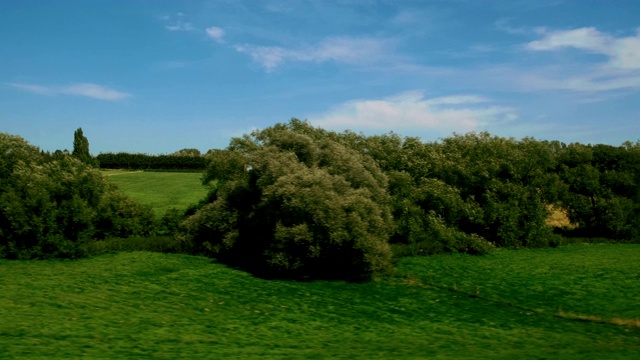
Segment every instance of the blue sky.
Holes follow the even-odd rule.
[[[367,134],[396,133],[432,141],[458,133],[486,130],[495,135],[614,145],[640,140],[640,1],[544,1],[473,1],[296,1],[292,0],[238,1],[27,1],[5,0],[0,2],[0,131],[18,135],[45,150],[72,149],[73,131],[82,126],[93,153],[108,152],[170,153],[183,148],[211,149],[225,147],[231,138],[296,117],[330,130],[348,129]]]

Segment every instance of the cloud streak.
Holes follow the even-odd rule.
[[[180,12],[172,16],[165,16],[160,19],[166,22],[165,29],[172,31],[190,31],[194,30],[193,25],[189,22],[185,21],[185,14]]]
[[[220,43],[224,42],[225,31],[221,28],[213,26],[213,27],[206,28],[206,30],[205,31],[208,37]]]
[[[637,32],[635,36],[616,38],[608,34],[603,33],[592,27],[585,27],[572,30],[550,32],[543,39],[534,41],[527,44],[528,49],[536,51],[552,51],[567,48],[573,48],[607,56],[609,59],[608,66],[614,69],[627,70],[636,70],[640,69],[640,28]]]
[[[369,64],[381,61],[388,58],[388,49],[393,47],[393,42],[387,39],[367,38],[341,37],[330,37],[312,46],[305,46],[298,48],[291,48],[258,46],[247,44],[234,46],[235,50],[248,55],[257,63],[264,67],[267,71],[271,71],[285,62],[314,62],[318,63],[329,62],[333,62],[351,64]]]
[[[514,121],[518,116],[516,111],[512,108],[492,105],[488,99],[480,96],[472,95],[461,95],[431,98],[425,98],[422,92],[414,91],[399,94],[385,99],[363,100],[355,100],[344,103],[311,120],[315,125],[332,128],[353,128],[390,131],[400,129],[433,130],[456,132],[466,132],[475,130],[488,125]]]
[[[640,29],[637,30],[635,36],[617,37],[599,31],[591,26],[569,30],[553,31],[547,31],[541,39],[529,42],[525,46],[528,50],[538,52],[548,52],[574,49],[593,54],[601,55],[605,58],[601,62],[591,63],[578,63],[570,64],[570,68],[545,74],[531,73],[523,77],[523,82],[528,86],[541,90],[547,90],[556,89],[583,92],[600,92],[640,88]],[[574,73],[567,77],[566,73]]]
[[[41,95],[53,96],[60,95],[71,95],[87,97],[101,100],[114,101],[121,100],[131,97],[131,94],[119,91],[96,84],[86,83],[78,83],[65,86],[48,86],[36,84],[14,83],[7,83],[6,85],[12,88],[24,91]]]

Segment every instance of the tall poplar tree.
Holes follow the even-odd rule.
[[[78,128],[74,133],[74,138],[72,155],[74,156],[83,162],[89,165],[95,166],[96,162],[94,158],[90,155],[89,150],[89,142],[87,138],[83,134],[82,128]]]

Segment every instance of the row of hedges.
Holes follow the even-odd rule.
[[[97,158],[100,168],[107,169],[121,169],[144,170],[203,170],[206,166],[206,159],[202,156],[178,155],[155,155],[135,153],[129,153],[121,152],[119,153],[100,153]]]

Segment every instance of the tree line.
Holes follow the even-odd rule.
[[[100,167],[104,169],[121,169],[144,170],[167,170],[200,171],[206,167],[206,160],[197,149],[184,149],[175,153],[166,155],[158,155],[120,152],[118,153],[100,153],[95,158]]]
[[[636,241],[640,235],[640,143],[626,143],[621,146],[570,144],[526,138],[519,140],[494,136],[484,132],[456,135],[434,142],[424,142],[414,137],[402,137],[394,133],[376,136],[367,136],[349,131],[338,133],[314,127],[304,121],[294,120],[232,139],[227,149],[210,152],[203,182],[218,179],[217,185],[201,208],[185,220],[179,236],[203,253],[268,276],[361,277],[392,267],[391,246],[408,255],[424,255],[443,252],[486,253],[497,247],[515,248],[556,246],[563,243],[563,235],[597,236],[626,241]],[[570,220],[564,228],[555,229],[547,223],[551,211],[562,211]]]
[[[186,252],[211,256],[219,260],[268,277],[364,279],[392,268],[394,255],[425,255],[446,252],[485,254],[498,247],[513,248],[559,246],[570,236],[613,238],[619,241],[637,241],[640,237],[640,143],[627,142],[620,146],[596,145],[498,137],[485,132],[458,134],[431,143],[393,133],[369,136],[348,131],[339,133],[311,126],[308,122],[295,119],[233,139],[226,149],[210,151],[203,155],[191,148],[169,156],[200,159],[204,168],[202,183],[214,185],[206,198],[186,211],[168,213],[164,220]],[[0,257],[16,258],[79,257],[78,244],[113,237],[149,234],[159,228],[152,223],[150,210],[132,201],[106,182],[87,155],[88,145],[82,134],[75,134],[73,154],[43,153],[20,138],[3,133],[0,139]],[[554,211],[566,215],[567,221],[560,227],[551,226],[548,219]],[[100,154],[96,160],[102,165],[108,154]]]

